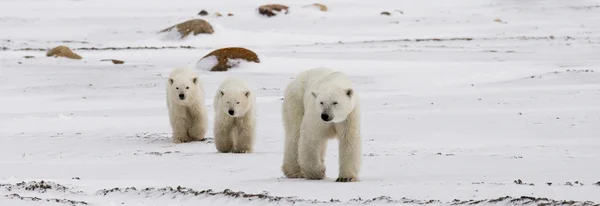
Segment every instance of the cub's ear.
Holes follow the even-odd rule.
[[[246,91],[245,94],[246,97],[249,97],[250,93],[250,91]]]
[[[221,96],[224,96],[224,93],[221,89],[220,92]]]
[[[175,81],[171,78],[169,78],[169,83],[172,85],[174,82]]]
[[[316,98],[317,96],[317,95],[314,91],[310,93],[312,94],[312,96]]]
[[[194,84],[196,84],[198,79],[197,77],[194,77],[192,80]]]
[[[346,92],[346,94],[348,97],[352,97],[353,95],[353,90],[351,89],[347,89]]]

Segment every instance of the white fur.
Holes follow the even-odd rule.
[[[286,87],[283,104],[283,119],[286,138],[285,139],[284,157],[282,169],[285,176],[291,178],[323,179],[325,175],[324,157],[328,139],[337,137],[339,141],[339,175],[336,181],[341,182],[358,181],[362,155],[360,131],[359,97],[353,89],[351,82],[347,76],[340,72],[335,72],[325,68],[316,68],[301,73]],[[330,121],[326,122],[321,117],[324,113],[330,116]]]
[[[253,152],[256,131],[255,128],[256,123],[255,116],[255,106],[256,102],[254,93],[242,79],[230,77],[223,81],[219,87],[215,95],[214,102],[215,119],[214,124],[215,144],[218,151],[226,153],[230,152],[239,153],[249,153]],[[229,110],[233,111],[233,115],[229,114]]]
[[[204,140],[208,124],[207,111],[205,106],[204,93],[202,82],[196,72],[188,68],[176,68],[171,73],[167,82],[167,104],[169,112],[169,116],[173,134],[172,138],[174,143],[182,143],[194,141]],[[178,95],[183,94],[185,98],[182,101]]]

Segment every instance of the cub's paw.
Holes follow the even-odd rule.
[[[182,139],[177,137],[173,137],[172,140],[173,143],[178,144],[184,143],[186,142],[182,141]]]
[[[247,149],[235,149],[231,152],[236,153],[251,153],[251,151]]]
[[[354,177],[338,177],[335,182],[357,182],[358,180],[358,178]]]
[[[192,141],[202,141],[200,142],[205,141],[208,139],[206,138],[192,138]]]
[[[292,172],[284,171],[284,175],[288,178],[304,178],[304,176],[301,172],[297,171],[299,172]]]
[[[179,144],[182,143],[189,143],[195,141],[195,139],[193,139],[186,137],[173,137],[173,143]]]

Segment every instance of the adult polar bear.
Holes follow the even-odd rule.
[[[282,169],[285,176],[291,178],[323,179],[325,175],[324,157],[328,139],[337,137],[339,141],[339,175],[335,182],[352,182],[357,181],[361,163],[361,150],[359,97],[353,90],[351,82],[347,76],[340,72],[336,72],[325,68],[318,68],[302,72],[288,85],[284,93],[283,110],[283,119],[286,138],[285,139],[284,157]]]

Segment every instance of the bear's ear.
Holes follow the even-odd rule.
[[[317,95],[314,91],[310,93],[312,94],[312,96],[316,98],[317,96]]]
[[[245,94],[246,97],[249,97],[250,93],[250,91],[246,91]]]
[[[224,93],[221,89],[220,92],[221,96],[224,96]]]
[[[169,78],[169,83],[172,85],[174,82],[175,81],[171,78]]]
[[[194,77],[192,80],[194,84],[196,84],[198,79],[197,77]]]
[[[353,90],[352,89],[348,89],[346,90],[346,94],[348,97],[352,97],[353,93]]]

